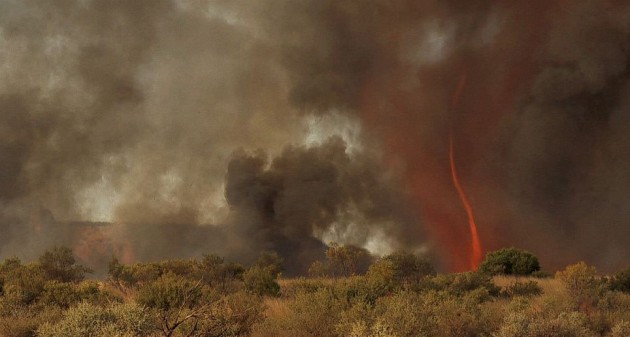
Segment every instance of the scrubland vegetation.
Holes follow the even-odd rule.
[[[0,336],[292,336],[351,336],[355,337],[452,336],[530,337],[537,336],[630,336],[630,268],[608,276],[599,275],[594,267],[579,262],[553,274],[541,272],[537,257],[527,252],[512,248],[489,253],[477,272],[437,274],[429,262],[422,257],[400,252],[371,261],[364,250],[349,246],[331,245],[324,260],[312,264],[309,278],[282,278],[282,259],[275,253],[263,253],[256,263],[248,266],[226,261],[216,255],[206,255],[199,259],[166,261],[125,265],[112,257],[107,280],[89,280],[84,277],[91,271],[76,263],[69,248],[55,248],[45,253],[36,262],[26,263],[14,258],[0,263]]]

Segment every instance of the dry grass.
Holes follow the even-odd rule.
[[[282,298],[266,298],[264,302],[265,306],[265,316],[269,318],[270,317],[286,317],[290,314],[290,310],[288,306],[288,299]]]

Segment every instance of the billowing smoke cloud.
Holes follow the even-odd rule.
[[[228,167],[226,191],[226,198],[233,211],[232,225],[237,227],[235,231],[240,238],[253,238],[254,247],[247,247],[255,251],[270,250],[278,252],[287,258],[287,269],[305,272],[311,261],[324,256],[323,243],[312,236],[316,232],[320,238],[334,230],[343,241],[365,246],[372,236],[380,234],[385,238],[400,239],[393,244],[413,247],[408,238],[419,232],[417,225],[407,211],[395,181],[378,171],[378,163],[373,163],[369,157],[348,154],[344,142],[339,138],[331,138],[328,142],[313,148],[290,147],[268,164],[264,154],[235,153]]]
[[[293,272],[323,252],[323,241],[336,240],[372,247],[375,252],[395,248],[418,249],[430,247],[444,269],[466,269],[470,250],[466,219],[449,177],[448,134],[453,130],[455,157],[461,180],[476,213],[485,250],[516,244],[535,251],[551,269],[582,258],[605,269],[618,268],[630,255],[628,244],[630,214],[629,119],[630,7],[622,1],[431,1],[220,1],[185,0],[131,1],[69,0],[52,2],[7,0],[0,7],[0,255],[34,256],[48,244],[72,244],[82,255],[96,254],[87,249],[93,241],[106,241],[116,253],[132,260],[196,255],[211,251],[249,261],[261,250],[275,250],[286,256]],[[465,83],[456,108],[449,103],[459,83]],[[105,221],[116,225],[73,223],[77,221]],[[76,233],[92,232],[90,241]],[[349,138],[345,130],[361,130]],[[334,126],[342,132],[321,130]]]
[[[402,198],[377,158],[377,151],[359,150],[359,134],[348,135],[344,130],[360,128],[356,121],[339,115],[313,118],[302,115],[286,97],[290,84],[273,44],[237,14],[202,2],[170,1],[67,1],[46,4],[36,1],[7,1],[0,4],[0,51],[2,79],[0,83],[0,255],[33,258],[53,244],[70,244],[81,257],[101,265],[114,253],[129,261],[200,255],[213,252],[247,261],[256,257],[261,249],[272,249],[297,257],[288,261],[297,267],[297,260],[306,264],[323,253],[322,237],[360,244],[373,244],[370,235],[382,235],[389,246],[406,240],[388,239],[391,233],[402,234],[411,223]],[[274,158],[272,168],[260,167],[261,181],[252,180],[253,187],[239,185],[239,176],[246,173],[246,154],[231,155],[237,148],[262,149]],[[249,202],[240,197],[238,190],[254,189],[261,184],[273,194],[253,196]],[[269,207],[278,207],[276,216],[254,206],[259,202],[269,203]],[[348,139],[318,144],[335,133]],[[300,183],[313,173],[312,192]],[[341,132],[321,129],[334,124]],[[378,230],[368,228],[380,222]]]

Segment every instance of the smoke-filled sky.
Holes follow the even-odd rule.
[[[285,257],[290,274],[303,272],[331,241],[360,245],[379,255],[397,249],[427,253],[443,271],[467,269],[471,247],[466,214],[452,183],[449,165],[449,134],[453,135],[453,151],[459,179],[471,202],[484,251],[515,245],[533,251],[550,270],[582,259],[606,271],[626,266],[630,253],[630,6],[623,0],[444,1],[222,0],[4,0],[0,2],[0,256],[34,257],[53,244],[70,244],[84,260],[109,258],[113,251],[127,261],[196,256],[211,252],[249,262],[263,250],[275,250]]]

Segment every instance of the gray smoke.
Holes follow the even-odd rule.
[[[460,269],[470,250],[465,217],[449,178],[448,133],[453,129],[458,172],[475,210],[485,250],[516,244],[535,251],[551,269],[582,258],[606,270],[618,268],[628,259],[630,168],[629,112],[630,7],[622,1],[589,0],[576,3],[557,1],[406,1],[168,0],[146,1],[63,0],[59,1],[8,0],[0,2],[0,255],[31,258],[52,244],[69,244],[82,256],[124,255],[129,261],[191,256],[212,252],[249,262],[262,250],[276,250],[286,257],[292,272],[301,272],[310,260],[320,257],[327,241],[333,240],[366,246],[377,252],[400,248],[415,250],[430,249],[444,269]],[[459,82],[464,84],[458,106],[451,104]],[[89,252],[94,242],[104,242],[102,252]]]

